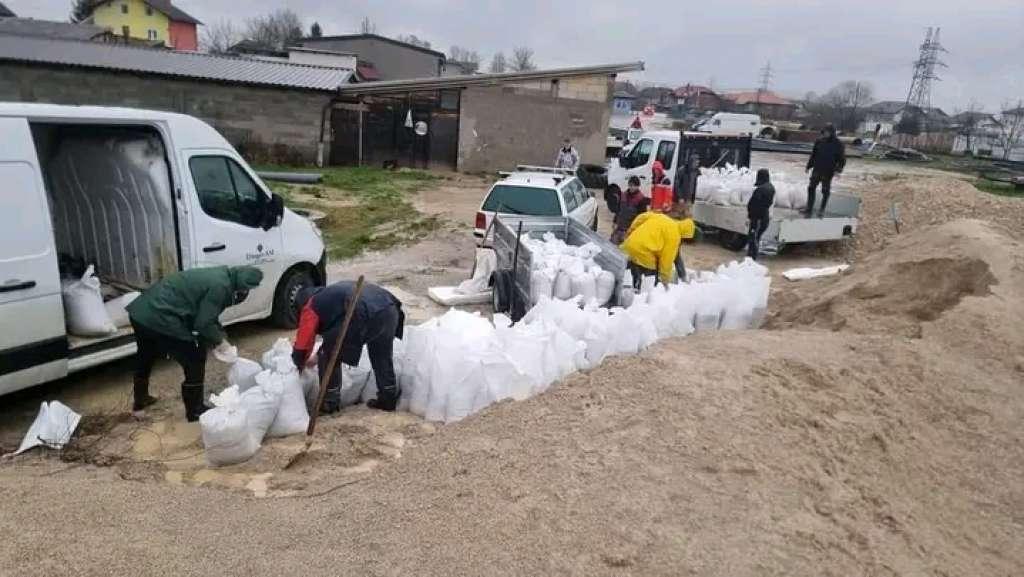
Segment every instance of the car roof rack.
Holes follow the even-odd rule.
[[[558,174],[574,176],[576,172],[575,169],[559,167],[540,166],[532,165],[517,165],[516,170],[519,172],[536,172]]]

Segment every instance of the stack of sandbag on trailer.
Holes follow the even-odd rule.
[[[537,304],[543,298],[567,300],[579,297],[583,303],[591,303],[602,306],[609,302],[614,292],[615,280],[613,273],[602,269],[594,260],[601,252],[601,248],[592,242],[579,246],[572,246],[557,238],[551,233],[544,233],[541,239],[534,239],[525,234],[522,238],[522,243],[529,248],[534,257],[531,274],[531,304]]]
[[[753,193],[756,172],[744,167],[739,168],[728,163],[724,168],[702,168],[698,181],[696,195],[697,200],[724,206],[745,206]],[[774,203],[774,207],[801,210],[806,207],[806,181],[802,179],[790,180],[785,172],[778,171],[771,174],[770,178],[776,192]]]

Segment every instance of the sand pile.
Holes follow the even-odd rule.
[[[966,304],[947,328],[956,331],[957,339],[970,341],[976,336],[983,342],[991,339],[991,335],[980,335],[973,324],[984,323],[988,333],[998,333],[1006,339],[1020,334],[1022,244],[999,228],[978,220],[957,220],[940,225],[920,227],[891,240],[887,248],[871,254],[856,264],[853,274],[791,285],[773,295],[767,327],[777,329],[805,326],[839,331],[921,337],[926,326],[946,317],[948,312]]]
[[[855,241],[856,257],[861,257],[883,247],[896,236],[891,213],[893,203],[897,205],[901,225],[901,232],[908,233],[926,226],[939,224],[952,220],[968,218],[982,219],[1004,227],[1015,235],[1020,235],[1024,228],[1024,199],[999,196],[979,191],[967,181],[952,177],[927,177],[920,176],[877,181],[874,185],[863,187],[860,221]]]

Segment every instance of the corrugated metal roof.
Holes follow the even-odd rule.
[[[0,61],[14,61],[126,71],[214,81],[324,91],[333,91],[348,82],[352,74],[352,70],[244,58],[136,47],[104,43],[54,39],[16,35],[0,34]]]
[[[105,28],[86,24],[41,20],[13,17],[15,18],[0,18],[0,34],[9,34],[83,40],[88,40],[107,33]]]
[[[628,63],[540,70],[521,72],[464,75],[444,77],[431,77],[350,84],[344,86],[339,90],[345,94],[359,94],[382,93],[392,91],[425,90],[460,87],[474,85],[491,85],[504,83],[577,76],[613,74],[644,70],[644,63],[639,61]]]

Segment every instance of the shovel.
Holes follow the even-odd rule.
[[[361,274],[357,281],[354,293],[346,306],[346,312],[338,338],[331,353],[328,364],[320,384],[317,400],[314,406],[307,429],[304,447],[285,464],[284,469],[289,469],[307,455],[312,443],[318,416],[326,395],[327,386],[330,382],[336,367],[339,355],[364,285],[364,278]]]

